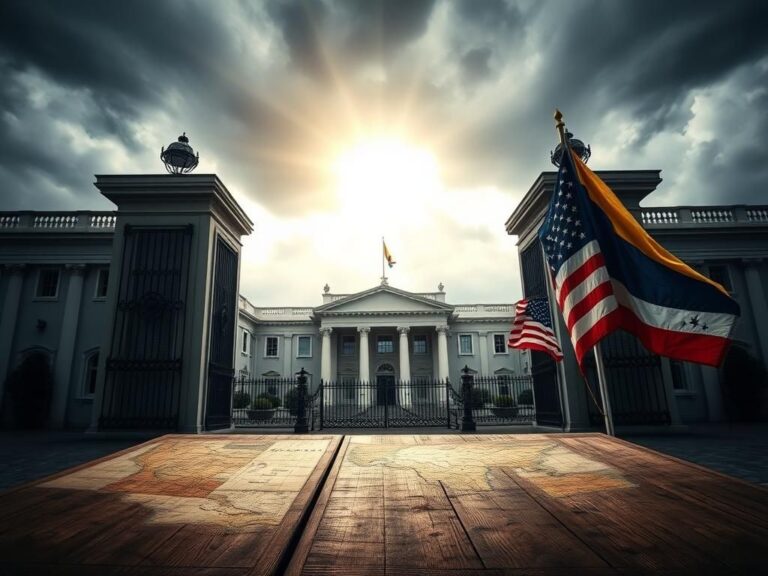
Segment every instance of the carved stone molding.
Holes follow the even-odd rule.
[[[83,264],[66,264],[65,267],[66,270],[70,271],[71,274],[76,275],[83,275],[87,269],[87,265]]]

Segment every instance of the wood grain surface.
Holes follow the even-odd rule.
[[[763,573],[768,562],[768,490],[601,434],[514,435],[279,436],[267,435],[166,436],[0,495],[0,574],[155,575],[402,575],[719,574]]]

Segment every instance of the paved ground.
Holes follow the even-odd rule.
[[[768,423],[755,424],[711,425],[692,425],[683,433],[668,435],[623,435],[623,439],[645,446],[660,452],[696,463],[723,473],[768,487]]]
[[[104,439],[78,432],[20,431],[12,431],[2,430],[0,434],[0,491],[28,482],[124,449],[147,440],[150,436],[145,436],[126,439]]]
[[[681,458],[748,481],[768,486],[768,423],[761,424],[707,425],[690,426],[685,432],[663,435],[621,435],[624,439],[676,457]],[[106,439],[77,432],[62,432],[0,431],[0,491],[115,452],[147,440],[150,436],[116,439]],[[400,434],[456,434],[455,430],[440,428],[392,429],[387,433]],[[511,430],[507,427],[480,427],[477,433],[528,433],[541,431],[529,426],[520,426]],[[370,434],[373,430],[349,429],[328,429],[319,433],[349,435]],[[252,429],[238,432],[286,434],[286,429],[264,430]]]

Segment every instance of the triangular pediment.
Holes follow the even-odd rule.
[[[360,314],[383,313],[449,313],[453,311],[453,306],[412,293],[389,286],[379,286],[368,290],[350,295],[319,307],[315,309],[315,314],[319,315],[330,314]]]

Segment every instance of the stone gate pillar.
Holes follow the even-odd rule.
[[[252,232],[252,222],[215,174],[192,175],[119,175],[97,176],[96,187],[118,207],[107,297],[108,316],[103,351],[100,357],[91,429],[164,429],[196,434],[205,428],[229,427],[231,415],[231,377],[233,373],[237,324],[241,237]]]

